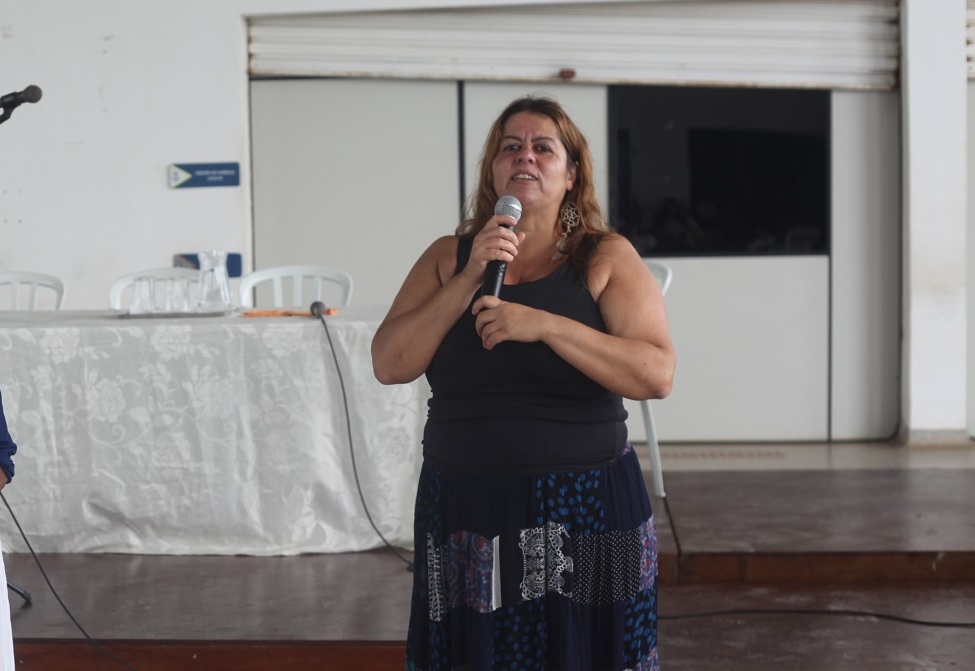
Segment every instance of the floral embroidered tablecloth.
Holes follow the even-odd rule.
[[[0,312],[0,389],[11,434],[18,445],[15,480],[2,491],[35,551],[167,554],[270,555],[363,550],[383,545],[366,514],[356,485],[357,475],[369,513],[387,541],[411,547],[415,486],[421,458],[420,442],[429,389],[423,379],[409,385],[383,386],[373,377],[369,344],[386,309],[343,307],[338,315],[326,317],[335,353],[320,320],[307,317],[198,316],[130,318],[107,312]],[[6,552],[28,550],[7,510],[0,512],[0,532]]]

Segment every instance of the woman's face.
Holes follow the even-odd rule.
[[[553,205],[558,209],[567,190],[571,190],[576,168],[569,168],[567,152],[560,139],[555,122],[546,115],[529,112],[520,112],[509,118],[504,127],[498,149],[492,162],[494,187],[498,195],[513,195],[520,200],[524,208]]]

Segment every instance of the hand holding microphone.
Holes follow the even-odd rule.
[[[507,265],[506,261],[495,260],[488,263],[485,272],[482,290],[482,295],[499,296],[506,271]],[[498,200],[494,209],[494,214],[508,216],[514,219],[517,223],[522,213],[522,207],[520,202],[515,196],[505,195]],[[514,230],[512,225],[503,225],[510,230]]]

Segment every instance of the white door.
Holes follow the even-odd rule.
[[[508,101],[526,93],[543,93],[561,100],[592,144],[599,192],[604,207],[608,205],[606,91],[601,85],[549,85],[329,79],[253,81],[254,267],[296,263],[327,263],[348,269],[356,280],[354,303],[388,305],[416,258],[435,237],[451,233],[461,218],[462,200],[468,197],[487,128]],[[897,264],[884,251],[897,234],[881,229],[897,217],[886,182],[854,193],[834,174],[834,203],[876,202],[878,206],[848,221],[843,207],[833,217],[845,225],[834,241],[834,261],[825,256],[671,259],[676,274],[667,298],[670,321],[678,351],[677,383],[671,397],[654,405],[660,439],[671,442],[780,440],[821,441],[833,437],[874,440],[896,422],[896,388],[886,383],[896,372],[896,341],[887,330],[890,314],[880,321],[858,310],[860,296],[889,304],[890,298],[854,288],[891,275]],[[870,245],[848,261],[849,234],[870,225],[885,245]],[[850,93],[833,124],[845,130],[863,99]],[[631,438],[645,438],[636,405],[629,402]],[[847,154],[844,159],[875,165],[874,153]],[[848,363],[863,361],[863,345],[870,353],[870,371]],[[882,409],[870,415],[863,408],[880,403]],[[883,282],[896,301],[895,282]],[[463,119],[458,101],[458,85],[462,91]],[[836,305],[851,305],[831,317]]]
[[[251,87],[254,199],[254,268],[294,264],[322,264],[340,267],[354,276],[354,305],[388,305],[417,258],[436,237],[452,233],[459,221],[461,205],[457,163],[459,149],[457,83],[437,82],[335,79],[253,81]]]

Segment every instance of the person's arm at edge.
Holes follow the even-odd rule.
[[[0,396],[0,468],[4,472],[0,478],[0,490],[11,481],[14,475],[14,466],[12,458],[17,450],[17,446],[13,441],[9,433],[2,405],[2,396]]]

